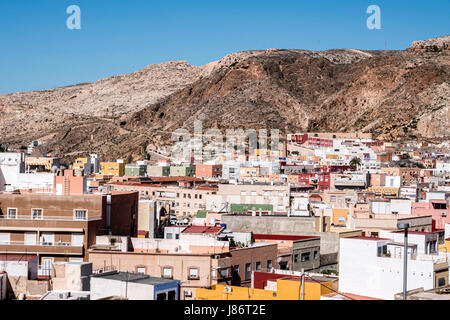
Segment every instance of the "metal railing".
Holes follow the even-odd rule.
[[[93,274],[96,275],[108,272],[112,272],[117,271],[117,268],[114,266],[106,266],[100,269],[93,270]]]
[[[17,241],[0,241],[0,245],[13,246],[17,245],[20,246],[24,245],[25,246],[44,246],[65,247],[83,247],[83,244],[73,245],[72,243],[64,242],[46,242],[42,241],[38,242],[31,243],[33,242]]]
[[[0,220],[21,221],[77,221],[82,222],[100,220],[103,218],[101,216],[87,217],[83,219],[76,219],[75,217],[71,216],[46,216],[34,217],[30,215],[17,215],[13,217],[4,216],[0,216]]]

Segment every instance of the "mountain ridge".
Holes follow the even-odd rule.
[[[192,132],[193,121],[201,114],[205,114],[204,128],[235,129],[240,128],[279,129],[284,133],[296,131],[352,131],[371,132],[382,140],[409,139],[422,139],[432,141],[449,140],[450,61],[447,36],[414,43],[410,48],[402,51],[369,51],[353,49],[339,49],[324,51],[313,51],[290,49],[274,49],[237,52],[199,67],[189,65],[186,61],[174,61],[148,66],[133,73],[110,77],[90,83],[41,91],[0,95],[0,143],[14,147],[28,144],[34,140],[39,140],[41,145],[36,151],[63,157],[69,154],[74,156],[90,152],[106,155],[112,159],[131,155],[136,159],[140,158],[142,149],[151,144],[157,147],[170,145],[170,133],[179,128],[185,128]]]

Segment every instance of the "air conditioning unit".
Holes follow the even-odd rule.
[[[192,297],[192,291],[185,291],[184,294],[185,292],[185,297]]]

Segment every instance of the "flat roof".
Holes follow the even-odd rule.
[[[320,237],[316,236],[311,236],[291,235],[278,235],[258,234],[253,234],[254,239],[257,240],[281,240],[292,241],[305,240],[316,239],[320,239]]]
[[[382,238],[372,237],[356,236],[358,237],[354,237],[344,238],[345,239],[351,239],[364,240],[377,241],[390,240],[392,239]]]
[[[124,272],[117,272],[113,273],[107,273],[95,275],[93,277],[119,281],[125,282],[142,283],[140,284],[155,285],[176,282],[177,280],[168,279],[153,277],[147,275],[139,274]]]
[[[427,232],[413,231],[409,231],[408,229],[408,234],[426,235],[433,235],[439,233],[437,232]],[[394,231],[394,233],[402,233],[403,235],[404,231]]]
[[[191,226],[187,228],[181,233],[188,234],[215,234],[220,232],[223,228],[221,227],[201,226]]]

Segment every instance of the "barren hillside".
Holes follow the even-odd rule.
[[[136,160],[140,157],[141,148],[151,144],[158,146],[170,144],[170,133],[182,127],[193,133],[193,121],[202,114],[206,116],[203,122],[204,128],[217,127],[221,129],[253,128],[280,129],[284,132],[305,131],[353,131],[372,132],[381,139],[423,139],[429,141],[449,140],[450,69],[449,36],[414,43],[412,47],[404,51],[385,51],[335,50],[320,52],[274,49],[236,53],[201,67],[193,67],[184,62],[171,62],[151,66],[132,74],[109,78],[92,83],[38,92],[9,94],[0,96],[0,143],[16,147],[29,144],[33,140],[40,140],[40,151],[58,156],[72,157],[89,152],[96,152],[113,158],[133,155]]]

